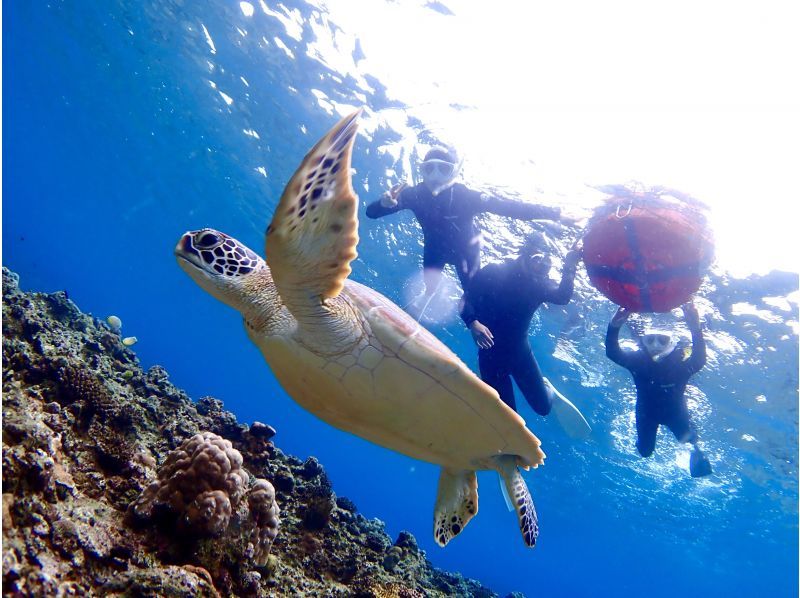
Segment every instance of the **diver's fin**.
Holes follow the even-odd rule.
[[[546,378],[544,378],[545,383],[552,392],[551,395],[553,399],[552,409],[560,425],[570,437],[578,439],[585,439],[591,434],[591,427],[588,422],[576,406],[557,390],[551,382]]]
[[[434,511],[434,538],[437,544],[443,547],[452,539],[461,532],[468,522],[476,515],[478,508],[477,479],[475,470],[453,470],[442,467],[438,488],[437,498]]]
[[[695,448],[690,455],[690,475],[695,478],[710,475],[712,472],[712,468],[708,459],[700,449]]]
[[[500,484],[501,492],[503,496],[508,511],[514,510],[514,506],[512,501],[509,495],[502,475],[499,475],[498,480]]]
[[[513,505],[516,510],[521,533],[526,546],[531,547],[535,546],[539,534],[538,519],[533,501],[524,479],[518,469],[517,464],[517,457],[510,455],[502,455],[493,458],[497,466],[497,469],[505,483],[508,493],[512,497]]]

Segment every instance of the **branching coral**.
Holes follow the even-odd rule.
[[[70,364],[60,369],[59,374],[60,382],[67,399],[71,401],[83,400],[92,410],[102,409],[111,403],[108,390],[99,380],[84,367],[73,364]]]

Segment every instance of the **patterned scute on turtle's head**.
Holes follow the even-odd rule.
[[[185,233],[175,248],[176,255],[211,274],[215,273],[219,275],[235,277],[249,274],[256,268],[261,260],[254,252],[232,237],[213,229],[202,229]]]

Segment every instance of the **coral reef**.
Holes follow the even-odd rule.
[[[248,501],[252,520],[254,525],[250,536],[251,544],[255,550],[255,561],[257,565],[266,566],[270,549],[277,535],[280,522],[279,516],[280,510],[276,500],[274,487],[267,480],[257,479],[250,491]]]
[[[127,508],[136,523],[159,521],[155,511],[161,509],[191,542],[193,536],[219,536],[228,530],[232,515],[238,519],[234,528],[251,528],[247,552],[236,556],[242,558],[254,558],[257,566],[264,567],[279,526],[279,508],[276,502],[274,488],[267,480],[255,479],[249,494],[246,508],[239,509],[241,500],[248,491],[250,476],[241,466],[243,461],[242,455],[230,442],[211,432],[204,432],[195,435],[169,454],[157,473],[157,479]]]
[[[474,581],[433,568],[411,534],[402,531],[393,543],[379,520],[363,518],[352,501],[336,495],[322,465],[314,457],[304,461],[283,453],[274,443],[277,431],[262,422],[243,425],[212,396],[195,402],[169,382],[167,372],[157,365],[143,372],[133,351],[122,344],[118,330],[81,312],[63,293],[46,294],[21,292],[16,275],[3,268],[3,594],[11,596],[101,595],[106,596],[354,596],[358,597],[495,596],[493,592]]]
[[[158,479],[152,483],[138,499],[131,504],[130,509],[136,516],[150,518],[154,507],[165,506],[180,517],[180,521],[186,530],[216,535],[227,529],[232,510],[236,508],[247,489],[249,477],[246,471],[241,468],[242,460],[241,454],[233,448],[230,442],[211,432],[203,432],[195,435],[170,452],[156,474]]]

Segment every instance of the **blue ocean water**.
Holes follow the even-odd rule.
[[[734,274],[718,264],[697,299],[708,328],[709,362],[688,391],[715,474],[697,481],[688,477],[688,451],[662,430],[654,457],[643,461],[634,453],[633,388],[627,373],[606,361],[601,340],[614,307],[590,288],[582,271],[571,307],[543,309],[531,329],[541,369],[583,410],[595,429],[589,442],[572,442],[553,421],[540,418],[523,404],[521,414],[544,443],[547,465],[526,475],[540,515],[541,539],[534,551],[523,548],[513,514],[506,511],[495,474],[480,473],[480,513],[446,549],[436,547],[431,533],[438,470],[332,429],[289,400],[254,347],[248,343],[238,315],[199,290],[176,265],[171,250],[183,231],[213,225],[262,252],[264,231],[284,185],[309,147],[350,107],[368,106],[354,155],[354,186],[362,201],[359,254],[352,277],[403,304],[420,263],[421,233],[408,215],[370,222],[362,209],[393,181],[414,178],[413,141],[432,142],[441,128],[453,138],[479,131],[447,131],[442,111],[471,114],[469,94],[458,104],[433,105],[431,97],[407,98],[375,63],[346,2],[217,2],[169,0],[89,2],[5,2],[3,16],[3,263],[21,274],[22,288],[66,292],[83,309],[101,317],[118,314],[125,334],[138,336],[137,352],[144,365],[161,364],[192,397],[216,396],[244,422],[260,420],[276,427],[278,446],[301,457],[316,455],[329,472],[337,494],[351,497],[366,516],[383,519],[390,534],[411,530],[435,564],[477,578],[500,593],[518,590],[529,596],[661,596],[798,595],[798,294],[796,274],[769,273],[772,258],[765,252],[758,275]],[[534,188],[541,198],[587,210],[593,198],[579,182],[562,175]],[[526,225],[488,217],[486,261],[511,253]],[[473,343],[461,323],[444,314],[433,330],[473,368],[477,367]],[[469,183],[524,197],[530,189],[515,187],[505,176],[486,181],[478,160],[463,172]],[[460,18],[457,4],[415,2],[408,10],[436,24]],[[369,3],[370,18],[395,19],[403,3]],[[547,162],[535,147],[517,164],[497,165],[526,174],[532,161]],[[489,143],[503,144],[502,130]],[[408,45],[425,43],[407,34]]]

